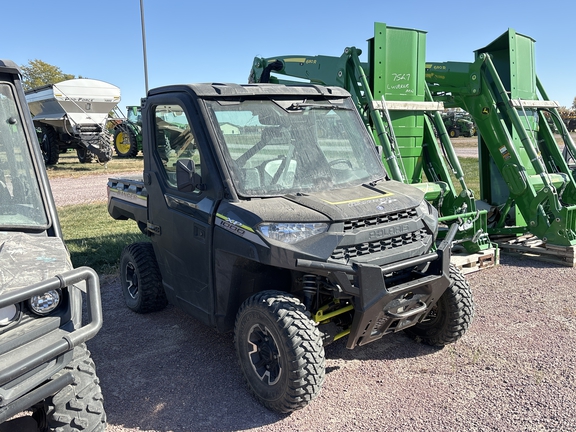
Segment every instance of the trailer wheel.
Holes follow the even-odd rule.
[[[67,373],[72,373],[74,377],[74,382],[64,388],[54,395],[32,408],[32,416],[37,421],[39,431],[56,431],[69,432],[82,430],[97,431],[106,431],[106,416],[103,404],[103,399],[94,363],[85,344],[82,344],[74,348],[73,361],[53,377],[56,378]]]
[[[408,336],[432,346],[442,346],[455,342],[462,337],[469,327],[473,319],[475,308],[471,289],[463,274],[456,266],[450,264],[450,272],[451,284],[433,307],[429,314],[425,317],[423,321],[405,330]]]
[[[138,149],[137,138],[133,131],[129,127],[125,127],[119,126],[114,132],[114,146],[117,156],[123,158],[133,158],[137,156],[139,150]]]
[[[81,147],[76,149],[78,159],[80,163],[91,163],[95,161],[96,160],[96,156],[91,152],[85,148]]]
[[[40,146],[44,161],[46,165],[54,165],[58,163],[60,150],[59,149],[58,141],[58,137],[57,133],[54,128],[48,125],[41,125]]]
[[[101,154],[97,156],[98,162],[102,163],[106,163],[112,159],[113,152],[113,148],[111,143],[113,138],[111,134],[106,131],[98,137],[99,143],[99,147]]]
[[[305,308],[298,299],[284,292],[278,291],[265,291],[256,294],[246,300],[238,312],[235,325],[235,344],[240,365],[245,379],[252,394],[267,408],[282,413],[288,413],[304,407],[319,394],[325,378],[325,357],[322,339],[319,330],[308,316]]]
[[[165,308],[167,304],[167,300],[162,283],[162,279],[158,265],[155,256],[152,244],[148,242],[134,243],[124,248],[120,261],[120,276],[122,289],[127,307],[133,311],[139,313],[146,313],[159,311]]]

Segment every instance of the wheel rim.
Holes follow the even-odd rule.
[[[129,295],[132,299],[136,299],[138,295],[139,290],[138,277],[136,273],[134,265],[132,263],[128,263],[125,274],[126,289]]]
[[[116,143],[116,148],[119,153],[124,154],[128,153],[130,149],[130,143],[128,137],[128,135],[124,132],[119,132],[116,136],[115,145]]]
[[[248,354],[250,359],[251,364],[254,371],[261,381],[269,385],[273,385],[277,383],[281,376],[282,372],[282,368],[280,362],[280,355],[276,341],[269,330],[264,325],[256,324],[248,331],[247,341],[251,348]]]

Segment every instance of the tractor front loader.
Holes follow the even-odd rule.
[[[438,209],[441,221],[447,224],[459,220],[465,223],[456,237],[470,255],[484,250],[480,265],[494,264],[497,260],[497,251],[487,237],[487,212],[477,210],[473,192],[466,184],[462,168],[451,143],[440,113],[444,105],[433,101],[425,83],[425,33],[418,30],[389,27],[382,23],[375,23],[375,36],[368,41],[368,63],[360,62],[361,49],[353,47],[347,47],[341,57],[292,55],[267,58],[255,58],[249,78],[250,82],[263,82],[294,83],[291,79],[283,80],[280,76],[306,79],[313,83],[343,87],[350,92],[367,127],[373,134],[382,154],[382,159],[392,179],[416,186],[425,192],[427,200]],[[459,183],[459,191],[454,180]]]
[[[427,64],[426,80],[434,100],[441,101],[448,107],[461,107],[472,115],[478,129],[481,199],[491,206],[489,230],[490,236],[519,236],[528,232],[539,238],[544,246],[553,249],[555,254],[564,248],[566,261],[574,265],[573,247],[576,243],[576,190],[573,174],[565,159],[547,120],[550,115],[563,138],[566,154],[576,155],[576,149],[557,111],[558,103],[549,100],[535,72],[534,55],[534,40],[510,29],[486,47],[476,51],[474,63],[451,62]]]

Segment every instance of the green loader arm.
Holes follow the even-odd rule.
[[[511,99],[489,54],[481,52],[474,63],[447,62],[427,64],[426,80],[435,100],[442,100],[446,106],[459,106],[472,115],[479,131],[481,159],[483,152],[491,156],[481,160],[481,198],[493,205],[499,206],[501,217],[495,226],[489,230],[491,234],[509,234],[530,232],[550,244],[561,246],[570,246],[576,244],[576,199],[574,178],[562,156],[548,124],[538,110],[554,108],[555,103],[545,100],[535,100]],[[513,206],[519,211],[515,226],[505,227],[506,217]],[[502,180],[501,185],[490,170],[490,164],[495,164]],[[495,186],[505,190],[500,197]],[[536,116],[538,121],[532,122]]]
[[[477,212],[473,192],[466,186],[463,170],[453,148],[438,110],[441,106],[433,101],[428,91],[426,95],[426,101],[412,103],[374,99],[372,87],[368,78],[369,63],[360,62],[359,57],[362,51],[354,47],[347,47],[341,57],[293,55],[289,55],[266,58],[256,57],[253,62],[249,82],[270,82],[284,84],[290,84],[298,81],[289,78],[305,79],[311,83],[343,87],[350,92],[367,127],[373,134],[377,143],[382,149],[384,163],[393,179],[419,187],[426,192],[426,198],[436,206],[443,221],[447,223],[460,220],[462,228],[457,238],[461,241],[468,252],[473,253],[491,246],[487,236],[487,211]],[[396,108],[402,110],[395,115],[410,115],[422,117],[423,141],[414,148],[400,147],[396,141],[392,117]],[[461,187],[461,192],[456,192],[451,173],[455,176]],[[416,159],[415,165],[405,165],[404,160],[409,158]],[[422,183],[422,173],[429,181]],[[441,139],[439,145],[436,135]],[[286,75],[287,79],[279,78]]]

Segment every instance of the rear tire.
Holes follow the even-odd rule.
[[[453,343],[460,339],[471,325],[474,315],[475,309],[472,292],[470,287],[464,276],[456,266],[450,264],[450,272],[451,284],[446,290],[423,321],[405,330],[406,334],[415,340],[420,341],[433,346],[444,346],[448,344]]]
[[[298,299],[284,292],[278,291],[265,291],[256,294],[246,300],[238,312],[235,325],[235,344],[240,365],[245,379],[252,394],[267,408],[282,413],[287,413],[303,408],[319,394],[325,378],[325,356],[321,334]]]
[[[128,127],[124,126],[119,126],[114,132],[114,148],[118,157],[123,158],[133,158],[137,156],[139,150],[138,149],[137,139],[133,131]]]
[[[59,146],[58,134],[54,128],[48,125],[41,125],[40,146],[44,161],[46,165],[54,165],[58,163],[60,151]]]
[[[459,130],[454,128],[451,128],[449,131],[449,136],[452,138],[456,138],[460,136]]]
[[[74,348],[73,361],[52,378],[56,378],[70,372],[74,377],[74,382],[61,390],[53,396],[33,408],[33,417],[38,425],[38,430],[43,432],[54,431],[62,432],[85,431],[97,432],[106,430],[106,416],[103,403],[103,398],[96,373],[94,364],[85,343]]]
[[[133,311],[139,313],[148,313],[163,310],[167,304],[167,298],[163,287],[161,274],[156,260],[152,244],[148,242],[140,242],[134,243],[124,248],[120,261],[120,280],[122,289],[127,307]]]

